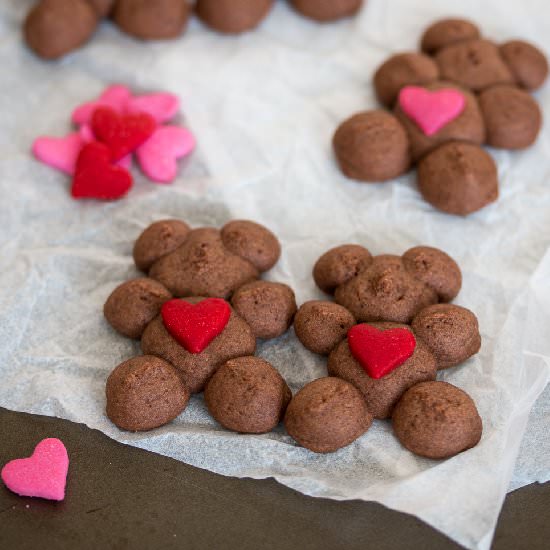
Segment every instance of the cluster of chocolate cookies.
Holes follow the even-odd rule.
[[[332,452],[349,444],[368,430],[373,420],[393,417],[394,431],[405,447],[422,456],[444,459],[475,445],[481,436],[481,422],[473,401],[462,391],[446,383],[435,381],[437,370],[459,364],[477,352],[481,344],[476,315],[463,308],[449,304],[461,287],[461,273],[455,262],[441,250],[425,247],[412,248],[401,257],[386,255],[373,257],[365,247],[345,244],[321,256],[312,273],[319,288],[334,295],[337,303],[322,301],[307,302],[297,310],[294,293],[288,285],[260,280],[260,276],[277,262],[281,251],[277,238],[266,228],[251,221],[231,221],[220,229],[210,228],[191,229],[183,221],[165,220],[151,224],[137,239],[133,253],[136,266],[148,276],[124,282],[111,293],[104,306],[105,318],[116,331],[130,338],[140,339],[143,355],[124,362],[115,368],[107,380],[107,416],[120,428],[133,431],[150,430],[170,422],[186,408],[191,394],[203,392],[208,412],[225,428],[242,433],[271,432],[283,418],[288,433],[301,445],[315,452]],[[282,376],[270,363],[255,356],[256,338],[271,339],[284,334],[294,322],[297,337],[309,351],[329,356],[327,376],[307,384],[294,397]]]
[[[498,198],[497,168],[492,158],[481,146],[485,144],[495,148],[514,150],[527,148],[534,143],[541,128],[542,116],[538,104],[529,93],[542,85],[548,76],[548,63],[544,54],[534,46],[522,40],[513,40],[500,45],[481,37],[478,27],[469,21],[460,19],[444,19],[433,24],[422,34],[421,53],[409,52],[394,55],[379,67],[374,76],[374,85],[378,99],[387,110],[381,109],[358,113],[341,124],[333,137],[333,145],[340,168],[346,176],[363,182],[381,182],[400,176],[416,163],[418,184],[423,197],[436,208],[452,214],[466,215],[481,209]]]
[[[245,32],[257,27],[268,14],[276,0],[197,0],[193,3],[188,0],[39,0],[29,13],[24,24],[24,32],[27,44],[38,55],[46,59],[56,59],[82,46],[92,37],[100,21],[105,18],[111,18],[122,31],[140,40],[163,40],[176,38],[182,34],[193,11],[205,24],[219,32],[233,34]],[[319,22],[327,22],[354,15],[361,7],[364,0],[289,0],[290,4],[301,14]]]

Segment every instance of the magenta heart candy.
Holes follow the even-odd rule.
[[[98,100],[85,103],[74,110],[72,116],[72,122],[78,125],[89,124],[95,110],[99,107],[110,107],[118,113],[124,113],[132,96],[129,89],[121,85],[114,85],[109,87],[103,92]]]
[[[31,457],[12,460],[5,465],[1,472],[1,477],[7,488],[21,496],[37,497],[59,501],[64,499],[69,460],[66,448],[60,440],[55,438],[49,438],[41,441],[36,447]]]
[[[159,124],[169,121],[176,115],[179,110],[180,104],[178,96],[168,93],[155,93],[136,97],[131,97],[127,105],[127,111],[131,113],[147,113],[153,117]]]
[[[399,104],[402,110],[409,118],[415,122],[425,135],[430,136],[434,135],[445,126],[457,118],[464,110],[466,102],[464,95],[457,90],[453,89],[443,89],[432,91],[416,86],[406,86],[401,91],[399,95]]]
[[[70,175],[74,173],[77,158],[85,142],[79,132],[75,132],[61,138],[55,137],[40,137],[35,140],[32,147],[32,151],[35,157],[41,162],[51,167]]]
[[[136,152],[139,164],[144,173],[151,179],[156,182],[167,183],[173,181],[177,174],[177,159],[184,157],[194,149],[195,145],[195,140],[193,136],[187,129],[174,126],[164,126],[157,129],[151,138],[142,145]]]

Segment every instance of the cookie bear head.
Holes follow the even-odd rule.
[[[304,303],[297,312],[294,323],[296,335],[306,348],[313,352],[328,356],[328,373],[351,383],[364,395],[370,412],[377,418],[388,418],[402,395],[416,383],[435,380],[438,370],[458,365],[479,351],[481,343],[477,319],[474,314],[465,308],[447,303],[457,295],[461,286],[461,272],[455,261],[442,251],[429,247],[414,247],[401,256],[385,255],[373,257],[366,248],[356,245],[345,245],[330,250],[319,259],[313,270],[314,279],[321,289],[334,295],[336,303],[328,301],[313,301]]]
[[[420,190],[425,199],[437,208],[452,214],[465,215],[481,209],[498,198],[498,182],[496,165],[489,154],[480,147],[485,144],[498,148],[513,150],[527,148],[535,142],[542,124],[541,110],[529,92],[541,86],[548,76],[548,63],[543,53],[530,43],[517,40],[498,45],[481,37],[479,29],[468,20],[448,19],[433,24],[425,32],[421,41],[422,52],[407,52],[394,55],[380,66],[374,76],[374,85],[379,102],[389,111],[377,110],[358,113],[341,124],[334,135],[333,144],[338,163],[346,176],[365,182],[378,182],[394,178],[406,172],[414,164],[418,164],[418,181]]]

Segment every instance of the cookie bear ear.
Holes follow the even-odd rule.
[[[270,339],[280,336],[286,332],[292,323],[297,307],[293,290],[286,284],[264,281],[255,281],[244,285],[235,292],[231,299],[231,304],[235,310],[250,326],[255,338]]]
[[[246,260],[261,272],[265,272],[273,267],[280,257],[281,251],[280,243],[273,233],[263,226],[254,222],[245,220],[237,220],[227,223],[221,230],[221,236],[224,246],[232,253]]]
[[[449,302],[454,299],[460,290],[462,282],[462,275],[458,264],[447,254],[439,249],[425,246],[419,246],[409,249],[402,257],[403,263],[406,269],[409,273],[435,291],[438,297],[440,302]]]
[[[302,344],[310,351],[323,355],[328,355],[341,341],[345,339],[350,328],[356,324],[356,320],[349,310],[344,307],[329,301],[310,301],[305,303],[299,308],[294,320],[294,327],[296,335]]]
[[[392,108],[397,100],[400,90],[404,87],[410,85],[421,86],[437,81],[439,76],[439,70],[434,60],[427,55],[421,53],[411,52],[407,52],[392,56],[378,68],[374,76],[374,86],[379,102],[388,108]]]
[[[183,221],[170,219],[155,222],[146,228],[138,238],[134,245],[133,254],[134,261],[137,267],[144,272],[148,272],[149,268],[160,258],[172,252],[180,246],[184,242],[191,230],[189,226]]]
[[[457,365],[477,353],[481,345],[481,337],[479,331],[478,321],[474,313],[467,309],[456,305],[448,304],[436,304],[425,308],[416,315],[412,323],[412,328],[414,332],[430,349],[436,358],[438,369],[443,369]]]
[[[150,278],[138,278],[119,285],[108,298],[104,306],[104,316],[111,326],[119,333],[130,338],[139,339],[146,327],[160,312],[162,304],[173,297],[171,293],[160,283]]]
[[[451,19],[443,19],[435,22],[426,29],[421,39],[421,50],[429,55],[433,55],[443,48],[456,43],[476,39],[481,37],[480,29],[472,22],[464,19],[449,18]]]
[[[501,55],[511,71],[516,81],[519,85],[527,90],[532,91],[540,87],[544,82],[548,76],[549,68],[548,61],[544,53],[533,45],[527,42],[519,40],[514,40],[502,44],[499,49]]]
[[[347,244],[333,248],[321,256],[316,263],[313,269],[313,277],[318,287],[326,293],[331,294],[335,292],[336,288],[352,279],[365,269],[372,263],[373,259],[368,249],[359,245],[351,244]]]

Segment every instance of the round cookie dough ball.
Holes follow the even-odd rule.
[[[256,340],[248,324],[237,314],[232,310],[229,320],[223,331],[200,353],[190,353],[174,339],[166,329],[161,315],[157,316],[146,328],[142,336],[141,345],[143,353],[159,357],[167,361],[175,367],[191,392],[198,393],[202,391],[207,382],[220,365],[234,358],[254,355],[256,347]],[[191,297],[184,299],[190,303],[197,304],[205,298]]]
[[[461,42],[480,38],[480,32],[477,26],[473,23],[467,20],[463,19],[450,18],[441,20],[436,22],[427,28],[422,37],[421,42],[421,48],[423,52],[432,55],[444,47]]]
[[[181,35],[187,23],[191,9],[187,0],[148,0],[117,0],[113,15],[113,19],[120,29],[133,37],[144,40],[159,40],[175,38]]]
[[[402,257],[403,263],[408,272],[434,290],[438,296],[440,302],[449,302],[454,299],[460,290],[462,283],[462,275],[458,264],[448,255],[439,249],[425,246],[420,246],[409,249]]]
[[[270,269],[275,265],[279,258],[281,253],[281,246],[276,236],[264,226],[248,220],[236,220],[228,223],[221,229],[221,236],[223,243],[228,250],[234,254],[248,261],[260,272],[264,272]]]
[[[346,308],[332,302],[324,301],[310,301],[305,303],[299,308],[294,321],[294,327],[297,338],[310,351],[323,355],[328,355],[346,336],[350,328],[356,324],[354,317]]]
[[[196,7],[196,12],[203,22],[213,29],[223,33],[241,33],[252,29],[258,26],[262,20],[266,17],[273,4],[273,0],[197,0]]]
[[[538,104],[529,93],[514,86],[500,85],[484,90],[479,97],[479,102],[485,121],[487,132],[487,141],[489,145],[498,148],[515,150],[531,146],[536,140],[542,125],[542,114]]]
[[[426,55],[419,53],[402,53],[393,56],[379,67],[374,76],[374,85],[378,99],[384,105],[390,108],[395,104],[400,91],[404,86],[411,85],[425,85],[438,80],[439,74],[439,70],[434,60]]]
[[[118,332],[130,338],[140,338],[147,325],[159,314],[162,304],[173,297],[170,292],[158,282],[148,278],[140,278],[125,282],[117,287],[108,298],[104,306],[104,316],[111,326]]]
[[[329,294],[333,294],[336,288],[357,275],[372,263],[372,256],[367,249],[359,245],[349,244],[336,247],[330,250],[321,256],[316,263],[313,270],[313,277],[318,287],[325,292]]]
[[[333,377],[326,377],[312,381],[302,388],[294,397],[288,406],[284,419],[284,423],[288,434],[302,446],[314,452],[323,453],[333,452],[350,444],[363,434],[370,428],[373,418],[367,407],[362,395],[354,386],[343,380]]]
[[[275,368],[265,360],[255,357],[241,357],[227,362],[220,367],[207,384],[204,394],[205,402],[211,415],[223,426],[227,429],[242,433],[266,433],[275,428],[282,418],[292,395],[290,390],[285,381]]]
[[[222,240],[222,236],[218,230],[213,228],[199,228],[191,231],[181,246],[167,255],[162,257],[151,266],[149,276],[159,281],[171,291],[174,296],[182,297],[189,296],[218,297],[227,299],[241,286],[259,278],[259,273],[252,263],[231,252]],[[257,251],[260,257],[265,253],[259,243]]]
[[[147,431],[166,424],[176,418],[187,406],[190,396],[189,391],[181,380],[173,366],[158,357],[150,356],[139,356],[124,362],[116,367],[107,379],[106,392],[107,403],[106,412],[111,421],[120,428],[129,431]]]
[[[98,16],[102,17],[106,17],[109,15],[113,8],[116,0],[87,0],[89,4],[91,4],[94,9],[98,15]]]
[[[297,307],[293,290],[287,284],[263,281],[255,281],[239,288],[232,297],[231,303],[236,312],[249,324],[256,338],[268,339],[275,338],[285,333],[292,323]]]
[[[412,158],[415,162],[442,144],[454,140],[464,141],[482,145],[485,141],[486,134],[484,120],[476,97],[471,93],[450,83],[438,82],[424,86],[427,90],[434,91],[445,89],[453,89],[458,91],[465,97],[465,106],[460,115],[445,125],[437,132],[430,136],[426,135],[416,123],[406,115],[398,102],[395,108],[395,114],[407,132],[409,139]]]
[[[418,166],[417,175],[419,188],[424,198],[435,207],[445,212],[463,216],[477,211],[498,199],[498,179],[497,168],[493,159],[486,151],[476,145],[460,142],[449,142],[441,146],[422,159]]]
[[[291,3],[295,9],[303,15],[319,22],[328,22],[352,16],[356,14],[363,4],[363,0],[291,0]]]
[[[548,61],[544,53],[530,43],[520,40],[515,40],[504,43],[500,47],[500,53],[506,63],[510,69],[517,83],[524,88],[531,91],[540,87],[544,82],[548,76],[549,68]]]
[[[470,310],[456,305],[446,304],[437,304],[428,307],[421,311],[414,319],[412,323],[412,328],[415,334],[425,342],[436,358],[438,369],[443,369],[457,365],[479,352],[481,345],[481,338],[477,318]]]
[[[142,271],[147,272],[153,263],[162,257],[172,252],[184,242],[191,230],[187,224],[181,221],[169,219],[155,222],[146,228],[141,234],[136,241],[133,250],[133,256],[136,266]]]
[[[352,384],[363,394],[369,411],[373,414],[374,418],[383,419],[390,417],[394,406],[406,390],[418,383],[436,379],[437,367],[436,359],[425,343],[417,338],[414,353],[407,361],[385,376],[379,379],[371,378],[351,353],[347,339],[341,342],[338,346],[330,355],[328,361],[328,375],[341,378]],[[371,325],[381,330],[400,328],[411,329],[408,325],[392,323],[372,323]]]
[[[406,131],[397,119],[390,113],[380,110],[375,110],[356,114],[342,123],[334,134],[333,145],[337,160],[343,173],[350,178],[366,182],[380,182],[395,178],[406,172],[410,166],[409,142]]]
[[[415,454],[432,459],[448,458],[475,446],[482,437],[482,422],[474,402],[463,390],[445,382],[435,381],[417,384],[407,391],[395,407],[392,418],[394,432],[402,445]]]
[[[493,43],[483,38],[451,45],[439,51],[435,58],[443,80],[450,80],[468,89],[478,92],[484,89],[497,84],[510,84],[514,82],[512,73],[501,56],[498,47]]]
[[[98,16],[90,4],[84,0],[40,0],[28,14],[24,23],[24,34],[27,45],[39,56],[45,59],[57,59],[73,50],[78,48],[88,41],[96,29],[98,22]]]
[[[389,255],[375,256],[371,265],[357,276],[338,288],[335,293],[335,299],[337,303],[347,308],[359,322],[368,322],[385,321],[401,323],[409,323],[412,319],[421,309],[438,301],[437,293],[406,270],[401,257]]]

